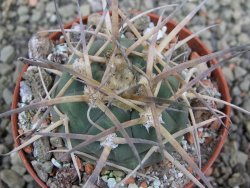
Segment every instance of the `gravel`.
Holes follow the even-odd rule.
[[[26,6],[20,6],[17,10],[17,12],[19,16],[26,15],[28,14],[29,10],[30,9]]]
[[[31,161],[31,163],[39,178],[45,182],[47,182],[49,176],[47,172],[43,169],[42,163],[39,162],[35,160],[33,161]]]
[[[13,65],[5,64],[0,63],[0,75],[5,76],[13,71],[14,66]]]
[[[247,70],[243,69],[245,68],[240,67],[236,67],[234,71],[235,78],[237,79],[241,77],[242,77],[247,74]]]
[[[6,111],[10,107],[12,93],[18,73],[21,67],[20,63],[14,63],[15,57],[27,56],[27,41],[38,29],[58,28],[54,5],[53,1],[43,0],[39,1],[36,6],[29,6],[28,1],[24,0],[16,0],[16,3],[11,5],[8,12],[4,12],[7,1],[1,1],[0,12],[0,25],[4,25],[7,27],[0,27],[0,112]],[[234,45],[246,44],[250,42],[250,22],[249,18],[250,10],[250,0],[244,0],[234,1],[230,0],[210,0],[207,4],[188,25],[191,30],[196,31],[200,28],[217,23],[221,24],[205,32],[201,35],[201,39],[214,51],[224,49]],[[211,177],[214,187],[250,187],[250,180],[249,176],[250,172],[250,148],[250,117],[243,114],[237,111],[233,111],[232,116],[233,125],[230,131],[230,135],[220,156],[217,160],[213,168],[213,173]],[[250,67],[250,54],[248,53],[237,58],[231,61],[222,68],[230,88],[233,103],[250,110],[250,79],[249,75]],[[28,173],[24,171],[18,155],[13,155],[10,157],[6,157],[0,158],[0,187],[33,187],[37,187]],[[0,121],[0,152],[5,153],[13,147],[13,142],[10,129],[10,120],[4,119]],[[158,6],[165,5],[166,1],[162,0],[156,1],[148,0],[140,1],[142,0],[129,1],[123,0],[120,5],[122,9],[137,9],[144,10]],[[76,17],[76,5],[70,1],[62,0],[59,7],[64,23]],[[95,1],[89,0],[80,6],[82,15],[86,15],[90,12],[100,11],[102,8],[101,1]],[[182,19],[194,5],[193,3],[188,3],[177,17],[177,21]],[[178,0],[169,0],[168,3],[174,3]],[[168,9],[165,13],[169,14]],[[20,174],[24,175],[21,178]]]
[[[33,143],[33,153],[34,157],[35,157],[41,162],[49,161],[52,155],[53,154],[49,152],[50,150],[50,146],[49,141],[47,137],[44,137],[38,140]]]
[[[6,104],[9,105],[12,103],[12,91],[9,90],[11,89],[5,88],[3,91],[3,98]]]
[[[8,64],[12,62],[14,60],[15,56],[15,48],[11,45],[6,45],[8,46],[4,46],[1,50],[0,57],[0,61],[1,61],[6,64]]]
[[[12,170],[6,169],[5,169],[0,172],[0,177],[2,181],[10,187],[13,188],[20,188],[24,186],[25,184],[25,182],[23,178],[16,172]]]
[[[59,12],[62,17],[66,19],[71,18],[75,16],[76,16],[76,6],[73,4],[68,4],[70,5],[66,5],[59,8]]]

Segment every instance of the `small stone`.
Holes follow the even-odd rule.
[[[4,154],[8,152],[8,148],[3,144],[0,144],[0,154]]]
[[[74,185],[70,188],[82,188],[80,186]]]
[[[247,121],[245,125],[247,133],[250,135],[250,121],[248,123]]]
[[[226,79],[226,80],[233,81],[234,80],[234,76],[232,70],[228,67],[223,67],[222,70],[224,75]]]
[[[36,99],[41,97],[39,96],[45,96],[46,94],[41,81],[38,69],[37,67],[32,66],[31,68],[30,66],[23,76],[24,79],[26,83],[31,89],[33,96]],[[48,91],[53,82],[53,79],[51,75],[45,71],[46,70],[41,69],[41,73],[46,87],[47,87]]]
[[[90,14],[90,5],[86,4],[84,4],[80,6],[81,15],[84,16],[86,16]]]
[[[160,180],[156,179],[155,181],[154,179],[153,185],[156,186],[160,186],[161,184]]]
[[[13,68],[14,67],[8,64],[4,64],[0,63],[0,75],[5,76],[12,72]]]
[[[242,163],[237,163],[233,168],[233,172],[236,173],[238,173],[243,174],[246,170],[245,164],[244,166]]]
[[[62,16],[62,17],[66,19],[70,17],[74,16],[76,8],[76,6],[72,4],[67,4],[69,5],[62,6],[60,7],[58,11],[59,11],[59,12]]]
[[[52,14],[49,18],[49,22],[51,23],[55,23],[57,20],[57,16],[54,14]]]
[[[247,154],[240,151],[237,151],[238,164],[239,163],[240,163],[244,165],[244,167],[248,159],[248,155]]]
[[[5,33],[5,30],[6,32],[5,28],[1,27],[0,28],[0,40],[1,42],[4,37]]]
[[[22,160],[21,159],[19,155],[17,154],[19,153],[15,153],[11,154],[11,164],[14,165],[23,166]]]
[[[138,187],[134,182],[133,184],[129,184],[128,187],[129,188],[138,188]]]
[[[159,40],[164,37],[165,34],[167,30],[167,28],[168,27],[164,26],[158,31],[157,38],[157,40]],[[154,27],[153,23],[150,23],[148,27],[143,31],[143,35],[145,36],[146,35],[152,31]],[[150,40],[152,40],[153,36],[152,37],[151,35]],[[174,55],[173,56],[174,58]]]
[[[65,152],[56,152],[54,153],[53,154],[54,158],[58,161],[60,162],[67,163],[71,161],[71,159],[70,155],[65,155]],[[56,149],[60,150],[65,150],[68,148],[62,147],[60,147]]]
[[[33,147],[34,147],[33,153],[34,157],[36,157],[38,161],[42,162],[49,161],[52,155],[49,151],[50,151],[50,146],[49,141],[47,137],[42,137],[44,138],[41,138],[33,143]]]
[[[101,1],[98,1],[88,0],[89,5],[90,4],[92,12],[96,12],[102,10],[102,5]]]
[[[29,57],[30,58],[39,58],[46,59],[48,55],[52,52],[52,48],[53,46],[52,41],[48,38],[44,36],[38,34],[34,34],[30,39],[28,43]]]
[[[32,115],[33,115],[35,114],[29,111],[26,112],[24,111],[18,114],[18,124],[20,128],[24,131],[28,131],[32,129],[32,125],[31,120]],[[22,105],[24,104],[20,105],[21,107],[25,105]]]
[[[250,40],[248,35],[245,33],[241,33],[238,37],[238,42],[241,44],[245,44],[249,43],[249,39]]]
[[[148,186],[146,181],[145,181],[140,184],[140,188],[147,188]]]
[[[51,1],[47,3],[46,6],[45,10],[48,12],[50,12],[54,13],[55,12],[55,8],[54,3],[55,2]]]
[[[117,183],[121,181],[123,179],[121,177],[117,177],[115,178]]]
[[[92,164],[88,163],[85,165],[85,172],[89,175],[91,175],[94,169],[94,166]]]
[[[244,188],[249,188],[250,186],[250,177],[249,173],[243,173],[242,175],[245,181],[244,180],[244,185],[243,183],[241,187]]]
[[[126,185],[135,183],[135,178],[131,177],[129,177],[125,182]]]
[[[76,162],[79,170],[83,172],[85,168],[84,167],[82,159],[81,159],[77,156],[75,156]]]
[[[3,91],[3,98],[6,104],[9,105],[12,103],[12,92],[7,88],[6,87]]]
[[[235,86],[232,90],[233,95],[237,96],[241,94],[241,91],[239,87],[237,86]]]
[[[241,77],[242,77],[247,74],[247,71],[244,69],[238,66],[237,66],[234,71],[235,78],[237,79]]]
[[[154,8],[155,4],[154,6],[154,1],[150,0],[144,0],[143,3],[144,1],[145,8],[146,10]]]
[[[63,140],[59,137],[51,137],[50,140],[51,147],[52,146],[56,148],[59,147],[63,147],[64,145]]]
[[[107,182],[109,188],[114,188],[117,182],[116,182],[115,178],[109,178]]]
[[[234,173],[230,179],[228,181],[228,185],[229,183],[230,187],[234,187],[239,186],[245,183],[245,180],[240,173]]]
[[[30,87],[25,83],[27,82],[21,81],[20,84],[20,93],[21,101],[22,103],[26,103],[26,104],[30,102],[32,99],[32,93]]]
[[[31,161],[31,163],[39,178],[45,182],[48,180],[48,173],[44,171],[43,166],[42,168],[42,163],[37,161]]]
[[[125,175],[126,174],[122,171],[114,170],[113,173],[114,177],[124,177]]]
[[[28,15],[21,15],[18,20],[19,23],[23,23],[27,22],[30,18],[30,16]]]
[[[54,182],[55,180],[51,178],[50,177],[46,183],[47,186],[51,188],[58,188],[58,186],[56,182]]]
[[[49,54],[47,58],[48,60],[56,63],[63,64],[67,62],[68,60],[68,56],[62,53],[58,52],[54,52],[50,54]]]
[[[246,80],[243,81],[240,85],[241,90],[245,91],[249,91],[250,81],[246,79]]]
[[[109,181],[108,180],[108,176],[106,175],[102,176],[101,175],[101,179],[105,182]]]
[[[101,174],[102,175],[107,175],[111,172],[110,171],[106,169],[102,169]]]
[[[250,100],[245,100],[243,104],[243,109],[248,110],[246,111],[250,111]]]
[[[55,176],[58,186],[59,187],[71,187],[73,182],[75,182],[76,181],[78,176],[76,170],[73,168],[65,167],[67,168],[58,169],[57,173],[56,174],[56,178]]]
[[[114,177],[113,172],[112,170],[109,174],[109,178],[113,178]]]
[[[34,11],[31,17],[31,22],[34,22],[32,23],[39,21],[40,20],[42,16],[42,12],[40,11]]]
[[[231,31],[231,32],[233,35],[237,35],[241,33],[241,27],[240,26],[238,27],[233,27]]]
[[[54,166],[58,168],[62,168],[62,167],[61,163],[53,158],[52,157],[51,161]]]
[[[183,173],[179,172],[177,175],[178,179],[179,178],[183,177]]]
[[[27,15],[29,11],[29,10],[27,6],[19,6],[17,10],[17,12],[19,16],[23,15]]]
[[[0,179],[10,187],[13,188],[19,188],[24,186],[25,184],[25,182],[23,178],[14,171],[13,170],[5,169],[3,170],[1,170],[0,175]]]
[[[42,168],[45,172],[50,173],[51,173],[53,169],[53,164],[49,161],[45,161],[47,162],[42,163]]]
[[[240,97],[236,97],[233,99],[233,103],[237,105],[240,105],[242,102],[242,98]]]
[[[27,174],[23,176],[23,179],[27,182],[33,182],[34,180],[32,176],[28,174]]]
[[[10,62],[13,61],[15,57],[15,50],[13,46],[9,45],[4,47],[3,47],[1,51],[0,57],[0,61],[1,61],[6,64],[12,63]]]
[[[26,169],[23,165],[21,166],[17,165],[13,165],[11,168],[11,170],[15,171],[17,173],[21,176],[22,176],[26,173]]]
[[[4,156],[6,157],[1,157],[2,164],[1,165],[1,170],[4,169],[10,169],[11,168],[10,157],[8,156]]]

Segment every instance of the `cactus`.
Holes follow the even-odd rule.
[[[8,112],[0,114],[0,118],[16,113],[38,109],[36,116],[40,118],[34,124],[30,130],[32,137],[13,150],[11,153],[24,148],[44,136],[64,137],[67,148],[66,155],[70,154],[80,180],[81,175],[76,162],[76,156],[96,162],[96,167],[84,186],[93,187],[107,161],[110,166],[127,171],[128,175],[118,184],[121,185],[129,177],[142,168],[167,159],[199,187],[204,187],[179,161],[174,159],[170,154],[172,150],[176,151],[202,180],[207,187],[212,186],[201,171],[201,160],[197,133],[196,114],[192,109],[194,101],[199,101],[206,110],[212,118],[201,122],[203,126],[214,121],[224,122],[220,119],[225,117],[223,113],[212,108],[215,103],[220,103],[236,107],[218,98],[218,93],[214,92],[212,88],[204,88],[204,84],[199,84],[202,79],[209,78],[209,74],[223,63],[223,61],[216,65],[204,66],[202,71],[198,70],[197,66],[219,57],[233,57],[244,51],[249,50],[249,45],[237,47],[214,53],[192,60],[187,60],[188,55],[182,56],[187,42],[197,35],[197,33],[185,39],[178,41],[176,36],[183,27],[192,18],[207,0],[202,1],[176,28],[167,35],[165,25],[172,17],[185,3],[178,5],[170,16],[159,21],[157,25],[149,24],[149,27],[144,27],[144,23],[148,23],[149,19],[143,12],[139,18],[142,22],[129,20],[122,11],[118,9],[117,0],[112,0],[112,17],[106,16],[108,10],[104,9],[103,18],[98,14],[90,16],[87,25],[90,29],[83,31],[84,26],[81,19],[79,24],[73,25],[70,33],[66,33],[59,18],[62,34],[65,40],[65,44],[59,44],[50,52],[51,42],[46,39],[49,45],[45,52],[39,53],[39,45],[31,43],[31,59],[19,58],[20,61],[43,68],[42,72],[37,68],[35,81],[49,71],[56,74],[53,87],[49,87],[51,81],[45,83],[43,77],[39,83],[39,90],[36,96],[26,97],[25,101],[46,96],[46,99],[28,104]],[[193,133],[195,140],[195,145],[199,166],[194,162],[180,144],[180,136],[188,132]],[[46,127],[41,127],[42,120],[50,113],[52,123]],[[53,158],[52,164],[61,169],[61,164]],[[38,88],[36,84],[32,83],[34,92]],[[42,37],[33,37],[33,43]],[[248,114],[250,113],[242,109],[235,107],[239,110]],[[54,106],[45,110],[42,107]],[[105,19],[105,24],[98,23]],[[39,112],[44,112],[43,117]],[[34,80],[25,78],[31,82]],[[48,55],[47,60],[43,57]],[[126,28],[126,33],[122,30]],[[45,91],[40,91],[42,87]],[[32,135],[35,131],[37,135]]]
[[[87,117],[87,112],[89,108],[89,104],[82,102],[77,103],[69,103],[59,104],[58,108],[62,113],[67,115],[69,119],[70,129],[69,127],[71,133],[78,133],[91,135],[95,135],[101,132],[101,131],[91,125]],[[169,107],[178,109],[180,111],[172,111],[167,108],[161,113],[160,120],[164,127],[172,134],[186,127],[188,120],[187,106],[176,102],[169,105]],[[138,84],[140,77],[139,73],[134,71],[130,71],[127,64],[124,59],[123,64],[115,64],[115,71],[106,86],[112,89],[121,89],[124,87],[129,87],[132,81]],[[133,153],[128,145],[120,145],[110,153],[109,159],[117,164],[130,168],[134,168],[139,164]],[[148,140],[157,141],[156,133],[154,129],[149,127],[153,125],[140,124],[126,129],[126,131],[131,138],[139,138]],[[140,113],[123,105],[113,101],[109,108],[121,123],[140,117]],[[174,76],[168,76],[166,79],[169,84],[163,83],[155,100],[160,99],[168,99],[177,91],[180,85],[179,81]],[[90,119],[104,129],[110,128],[114,126],[111,120],[98,108],[91,108]],[[78,81],[73,81],[65,92],[63,96],[72,95],[77,95],[86,92],[86,85]],[[106,68],[96,63],[92,63],[91,67],[92,69],[93,78],[101,83]],[[99,157],[102,151],[102,149],[99,142],[95,142],[80,150],[82,151]],[[128,57],[132,65],[145,71],[146,64],[145,57],[140,57],[135,55],[131,55]],[[64,73],[54,93],[54,97],[59,93],[71,77],[68,73]],[[152,146],[145,144],[136,144],[136,148],[142,159],[145,154],[150,148]],[[104,41],[96,41],[89,51],[89,55],[94,55],[99,48],[104,44]],[[144,86],[140,86],[136,89],[127,90],[127,95],[140,97],[140,90],[142,90]],[[162,158],[156,153],[146,162],[149,164],[159,162]],[[121,45],[126,48],[134,43],[125,37],[119,41]],[[110,43],[100,56],[107,57],[107,52],[112,53],[112,45]],[[127,82],[127,81],[129,76],[128,71],[134,79],[128,84],[122,82]],[[78,145],[81,141],[71,140],[73,146]],[[141,45],[136,51],[140,52],[144,49]],[[171,147],[168,143],[166,147],[169,152]],[[120,61],[121,57],[119,56],[117,61]],[[144,111],[148,110],[146,105]],[[109,83],[113,81],[118,83]],[[151,87],[156,88],[156,85]],[[58,118],[53,121],[57,121],[59,117]],[[122,71],[121,68],[118,66],[122,66]],[[69,62],[73,64],[75,62]],[[123,136],[119,134],[117,136]]]

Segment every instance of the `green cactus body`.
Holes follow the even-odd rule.
[[[64,103],[57,106],[60,111],[69,117],[70,132],[73,133],[82,134],[95,135],[101,132],[100,130],[91,125],[87,117],[87,112],[89,107],[88,103],[81,102],[77,103]],[[183,105],[178,103],[174,103],[169,106],[170,108],[163,111],[162,114],[163,126],[172,134],[186,127],[188,120],[187,108]],[[118,147],[112,150],[109,156],[109,160],[128,168],[133,168],[137,166],[138,162],[129,146],[126,144],[120,144]],[[125,129],[129,136],[133,138],[140,138],[148,140],[157,141],[156,133],[154,128],[150,128],[147,130],[144,125],[136,125]],[[159,91],[158,98],[167,99],[173,95],[173,92],[176,92],[180,84],[178,80],[173,76],[169,76],[166,80],[168,82],[163,82]],[[111,104],[109,108],[111,111],[121,123],[140,117],[140,114],[134,110],[123,109],[118,105],[113,105]],[[114,127],[112,122],[99,108],[92,108],[90,114],[90,119],[103,128],[106,129]],[[72,95],[84,94],[84,84],[78,81],[73,81],[63,96]],[[84,148],[79,149],[98,158],[102,151],[102,147],[100,146],[100,142],[97,141]],[[93,77],[96,80],[100,82],[105,70],[105,65],[93,62],[91,65]],[[134,66],[136,66],[144,71],[146,66],[146,61],[141,57],[134,55],[130,55],[129,59]],[[68,73],[64,73],[54,93],[54,97],[59,92],[71,77]],[[142,144],[135,144],[137,150],[141,158],[144,156],[151,146]],[[95,54],[100,47],[104,44],[104,41],[95,41],[88,53],[91,55]],[[161,160],[159,153],[156,153],[151,156],[147,162],[147,164],[152,164]],[[129,47],[134,42],[127,39],[121,39],[120,44],[125,47]],[[112,46],[110,43],[100,56],[106,56],[108,52],[112,51]],[[81,143],[82,142],[78,140],[71,140],[73,147]],[[144,47],[140,46],[135,50],[141,53]],[[167,150],[172,149],[170,145],[166,143]],[[118,131],[116,136],[123,137]],[[169,110],[172,108],[180,110],[178,111]],[[135,74],[135,79],[139,79],[138,78]],[[63,128],[58,131],[62,132]]]

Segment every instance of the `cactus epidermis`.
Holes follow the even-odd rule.
[[[143,125],[136,125],[125,129],[130,137],[143,139],[157,141],[157,137],[155,129],[150,126],[152,119],[147,111],[148,107],[145,107],[145,113],[141,114],[135,110],[130,109],[114,100],[109,107],[110,110],[121,123],[137,118],[144,115],[148,116],[148,121]],[[65,103],[57,106],[61,112],[65,114],[69,117],[70,131],[71,133],[95,135],[101,132],[88,121],[87,112],[89,108],[89,104],[82,102],[77,103]],[[131,70],[121,54],[118,54],[113,63],[115,67],[105,85],[106,86],[113,90],[125,89],[122,87],[129,87],[133,84],[139,82],[141,76],[138,72]],[[185,106],[177,102],[170,104],[169,108],[163,111],[159,117],[163,126],[171,133],[173,133],[186,127],[188,116],[187,110]],[[109,156],[109,160],[126,167],[133,168],[138,165],[138,161],[134,156],[134,155],[128,144],[121,144],[113,150]],[[178,80],[173,76],[169,76],[162,83],[157,97],[163,99],[167,99],[173,95],[173,92],[176,92],[180,84]],[[91,120],[100,126],[104,129],[112,128],[114,125],[111,120],[98,108],[91,108],[90,116]],[[74,80],[63,95],[76,95],[86,93],[86,86],[81,82]],[[91,65],[93,77],[97,81],[101,82],[106,66],[107,65],[94,62]],[[97,141],[79,150],[83,151],[97,157],[101,154],[102,148],[99,141]],[[133,66],[137,66],[141,70],[145,71],[146,67],[146,60],[143,58],[133,54],[128,57]],[[71,77],[68,73],[63,73],[63,74],[54,94],[55,95],[59,92]],[[142,144],[135,144],[137,150],[142,158],[150,148],[150,145]],[[93,43],[92,47],[89,51],[90,56],[94,54],[105,42],[100,40]],[[151,164],[155,162],[159,162],[161,158],[159,154],[155,152],[146,163]],[[119,40],[121,45],[125,48],[133,44],[133,41],[124,38]],[[112,44],[109,44],[100,56],[107,57],[108,53],[112,52]],[[135,90],[130,91],[130,95],[142,95],[138,90],[144,90],[140,87]],[[71,141],[73,146],[81,143],[81,141],[72,139]],[[135,50],[141,53],[144,47],[140,46]],[[122,137],[122,135],[117,131],[117,136]],[[167,144],[166,146],[168,150],[172,147]]]

